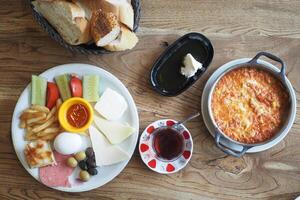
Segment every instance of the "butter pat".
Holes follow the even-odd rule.
[[[188,78],[192,77],[192,75],[193,77],[199,68],[200,70],[203,66],[202,67],[202,63],[199,62],[189,53],[184,57],[183,64],[185,66],[181,67],[181,74]]]

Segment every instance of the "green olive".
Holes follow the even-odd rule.
[[[89,174],[86,170],[82,170],[82,172],[81,170],[79,176],[80,180],[84,181],[88,181],[90,179],[90,175]]]
[[[67,161],[67,165],[70,167],[76,168],[74,167],[76,167],[78,163],[76,159],[73,157],[69,157]]]
[[[78,161],[84,160],[86,157],[86,155],[84,151],[81,151],[75,154],[75,159]]]

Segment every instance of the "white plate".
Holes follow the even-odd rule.
[[[50,81],[53,81],[53,78],[58,75],[68,73],[75,73],[81,76],[87,74],[95,74],[100,76],[100,94],[108,87],[120,93],[126,100],[128,104],[128,108],[120,120],[121,122],[126,122],[136,129],[135,130],[134,134],[120,144],[121,148],[128,152],[131,157],[134,152],[137,143],[139,126],[138,114],[137,109],[132,97],[129,92],[119,79],[108,72],[98,67],[86,64],[72,64],[67,64],[58,66],[50,69],[39,75],[46,78]],[[13,114],[12,123],[12,139],[15,151],[19,159],[23,166],[35,179],[39,181],[38,173],[38,169],[30,169],[27,164],[23,151],[25,146],[27,143],[24,139],[25,130],[18,127],[20,122],[19,117],[22,111],[26,108],[30,106],[30,85],[28,85],[21,95],[17,103]],[[101,186],[107,183],[117,176],[122,171],[129,161],[129,159],[117,164],[103,167],[98,167],[98,174],[94,176],[87,182],[70,187],[72,188],[62,187],[54,187],[53,189],[69,192],[78,192],[91,190]],[[78,168],[70,178],[71,183],[78,175]]]
[[[244,58],[240,59],[234,60],[223,65],[214,72],[210,77],[206,84],[202,94],[201,109],[204,122],[211,135],[214,137],[214,130],[215,130],[214,126],[209,118],[208,103],[208,98],[210,90],[213,85],[220,75],[229,68],[234,65],[245,63],[252,59],[249,58]],[[292,123],[290,123],[284,132],[278,137],[272,141],[263,145],[253,147],[249,149],[246,153],[255,153],[259,152],[264,151],[271,148],[283,140],[288,133],[292,125]],[[241,151],[242,147],[239,145],[233,143],[223,138],[221,138],[221,144],[232,149],[237,151]],[[258,59],[257,62],[262,64],[268,67],[272,70],[279,72],[279,69],[273,65],[263,60]],[[294,105],[292,116],[292,120],[291,120],[293,123],[296,115],[295,110],[296,112],[296,105]],[[293,93],[291,99],[292,97],[296,103],[296,98],[295,93]],[[288,79],[286,81],[290,88],[292,88],[292,86]]]

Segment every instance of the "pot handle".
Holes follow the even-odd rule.
[[[239,157],[238,158],[244,155],[248,149],[252,148],[251,147],[243,146],[243,147],[242,151],[236,151],[225,146],[220,143],[220,138],[222,137],[220,132],[217,130],[216,129],[215,136],[215,140],[216,144],[220,150],[221,150],[225,153],[235,157]]]
[[[257,61],[259,57],[264,56],[268,58],[281,64],[280,76],[282,79],[283,80],[285,81],[286,67],[285,62],[284,64],[283,60],[276,56],[270,53],[266,52],[259,52],[255,57],[248,62],[250,64],[258,64]]]

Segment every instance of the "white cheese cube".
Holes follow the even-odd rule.
[[[126,101],[123,96],[118,93],[115,91],[109,88],[107,88],[104,92],[100,99],[96,104],[94,108],[96,108],[94,109],[105,118],[109,120],[116,120],[120,118],[126,110],[128,106]]]

